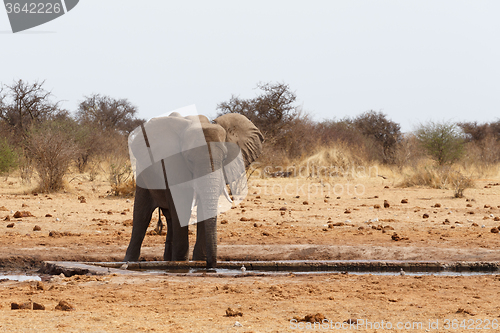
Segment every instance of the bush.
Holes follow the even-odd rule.
[[[11,148],[6,139],[0,138],[0,174],[7,173],[15,167],[16,167],[17,161],[17,156],[13,149]]]
[[[28,133],[27,142],[27,152],[39,177],[38,191],[43,192],[48,192],[57,191],[63,188],[63,178],[67,173],[70,165],[77,154],[77,147],[70,136],[72,134],[65,130],[64,125],[54,122],[50,122],[33,129]]]
[[[367,138],[373,141],[374,145],[370,150],[376,154],[375,158],[383,163],[390,164],[394,164],[397,145],[401,140],[402,136],[399,124],[393,121],[388,119],[386,115],[381,112],[377,112],[372,110],[373,111],[366,112],[353,119],[353,126],[357,129]]]
[[[427,124],[421,125],[416,131],[415,135],[422,146],[431,157],[437,161],[440,166],[447,164],[450,164],[460,159],[464,152],[464,137],[460,129],[455,124],[449,123],[442,123],[428,122]]]

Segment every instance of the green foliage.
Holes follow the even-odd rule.
[[[0,138],[0,174],[5,173],[7,173],[15,167],[17,163],[17,156],[15,152],[9,145],[6,139],[2,138]]]
[[[429,122],[426,125],[420,125],[415,134],[418,140],[427,153],[441,165],[450,164],[460,159],[464,152],[464,144],[465,142],[463,134],[459,128],[454,123],[441,123]]]

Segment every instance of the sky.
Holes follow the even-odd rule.
[[[284,82],[290,85],[304,111],[317,121],[355,116],[369,110],[381,111],[400,124],[406,133],[425,121],[474,121],[483,122],[497,120],[500,108],[500,1],[435,0],[431,1],[370,0],[252,1],[81,0],[75,8],[57,19],[24,32],[12,33],[5,9],[0,8],[0,83],[9,84],[18,79],[28,81],[45,80],[45,86],[66,109],[74,111],[85,96],[96,93],[118,98],[126,98],[139,109],[139,117],[147,119],[194,103],[199,113],[215,116],[217,104],[230,98],[233,94],[245,99],[257,96],[256,84],[260,82]]]

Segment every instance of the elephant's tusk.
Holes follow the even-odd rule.
[[[230,197],[227,191],[227,190],[226,186],[223,186],[223,191],[227,200],[231,203],[233,203],[233,201]]]

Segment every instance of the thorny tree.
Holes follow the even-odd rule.
[[[24,136],[29,129],[30,125],[34,123],[40,123],[65,112],[60,110],[58,106],[59,102],[52,102],[50,99],[52,95],[51,92],[47,91],[43,88],[45,81],[40,82],[28,83],[20,80],[9,85],[0,85],[0,119],[4,121],[8,126],[12,128],[15,134]]]

